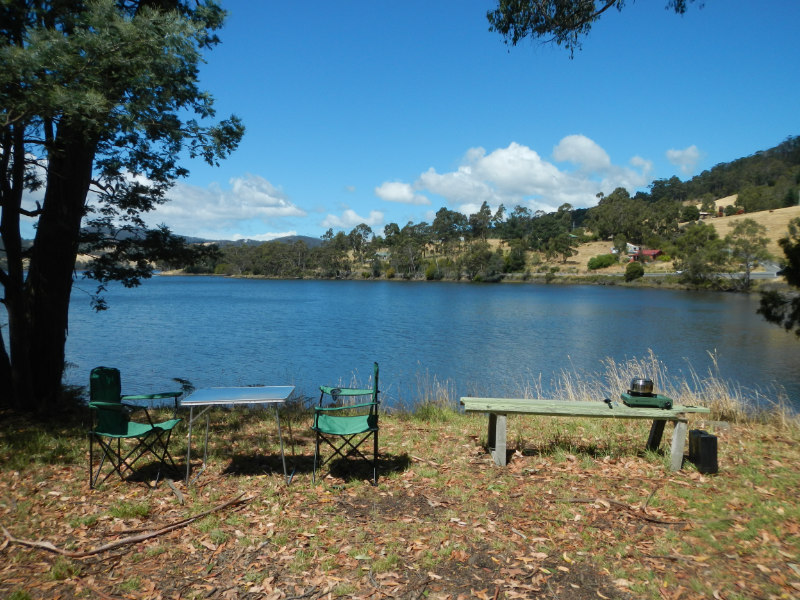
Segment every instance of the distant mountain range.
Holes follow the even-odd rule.
[[[222,247],[231,246],[259,245],[265,242],[262,240],[243,239],[234,241],[230,240],[212,240],[194,237],[182,236],[189,243],[213,243]],[[291,244],[298,241],[304,242],[308,248],[313,248],[321,245],[323,241],[319,238],[315,238],[308,236],[296,235],[285,236],[269,241]]]

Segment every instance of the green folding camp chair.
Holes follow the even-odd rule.
[[[96,367],[90,373],[90,406],[95,416],[93,427],[89,433],[90,467],[90,489],[97,485],[107,458],[111,467],[100,482],[105,482],[115,471],[124,481],[124,472],[133,471],[133,465],[145,454],[150,453],[158,459],[159,464],[156,485],[167,460],[176,471],[178,469],[168,449],[169,440],[173,429],[182,419],[175,418],[159,423],[153,423],[146,407],[134,405],[123,401],[133,399],[176,399],[182,392],[172,392],[135,396],[122,396],[119,369],[104,367]],[[94,444],[95,440],[103,451],[96,470],[94,466]],[[146,424],[130,420],[130,415],[143,410],[147,420]],[[123,446],[122,441],[128,439],[131,443]]]
[[[312,479],[314,483],[317,470],[337,457],[345,459],[349,456],[358,456],[371,463],[373,470],[373,485],[377,485],[378,429],[378,381],[379,369],[377,361],[374,365],[373,385],[372,389],[365,389],[322,386],[319,404],[314,410],[314,418],[312,429],[316,433],[314,464]],[[373,454],[371,462],[358,448],[371,437],[373,441]],[[323,461],[320,452],[320,444],[322,440],[333,449],[333,454]],[[370,402],[347,404],[347,399],[370,396]],[[328,406],[323,406],[325,397],[330,397],[332,403]]]

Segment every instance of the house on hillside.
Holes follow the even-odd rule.
[[[638,251],[629,255],[631,261],[646,262],[651,262],[655,261],[657,257],[663,254],[662,250],[656,249],[639,249]]]

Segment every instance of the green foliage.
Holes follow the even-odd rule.
[[[776,291],[769,291],[762,293],[758,312],[768,321],[782,326],[788,331],[794,329],[795,334],[800,338],[800,294],[796,289],[789,293],[783,293]],[[800,288],[800,218],[795,218],[789,223],[788,235],[779,241],[786,259],[786,265],[783,269],[782,273],[788,284],[794,288]]]
[[[744,274],[742,280],[742,287],[748,290],[751,284],[751,270],[772,257],[767,249],[768,240],[765,236],[767,228],[751,219],[742,219],[724,239],[729,251],[731,263],[737,270],[741,269]]]
[[[677,269],[682,272],[682,279],[688,283],[707,285],[713,283],[718,273],[722,271],[726,263],[728,256],[725,250],[725,244],[719,237],[715,228],[700,221],[685,227],[674,243],[674,252],[677,258]]]
[[[218,42],[215,32],[221,25],[225,12],[214,2],[193,3],[183,0],[166,3],[149,1],[65,0],[58,2],[3,2],[0,9],[0,157],[0,204],[3,216],[2,241],[6,262],[0,276],[8,322],[11,356],[0,342],[0,401],[22,407],[43,409],[58,402],[71,288],[78,251],[91,256],[84,275],[95,282],[94,308],[104,309],[103,293],[109,281],[120,281],[127,287],[136,286],[159,265],[202,265],[210,255],[205,247],[191,247],[163,227],[147,229],[143,215],[166,201],[169,188],[189,171],[178,160],[198,157],[213,165],[236,149],[245,128],[235,115],[216,123],[212,96],[198,87],[198,69],[204,53]],[[30,252],[22,253],[19,227],[21,214],[35,219],[36,235]],[[44,200],[34,211],[23,208],[23,196],[37,190]],[[86,202],[91,187],[94,201]]]
[[[435,261],[428,261],[425,272],[425,278],[428,280],[439,280],[442,278],[442,274],[437,265]]]
[[[613,265],[619,262],[617,255],[613,254],[603,254],[591,258],[588,262],[588,270],[595,270],[605,268]]]
[[[623,188],[617,188],[610,194],[601,198],[598,205],[589,210],[587,217],[587,225],[602,239],[611,239],[621,234],[625,236],[626,240],[640,245],[647,230],[647,220],[651,211],[646,202],[640,198],[631,198],[628,192]]]
[[[62,581],[79,575],[81,571],[80,565],[66,557],[60,556],[56,558],[48,574],[48,578],[54,581]]]
[[[145,518],[150,512],[150,507],[149,502],[145,501],[133,502],[123,500],[118,502],[109,508],[110,515],[116,518],[122,519]]]
[[[461,267],[466,273],[468,278],[472,280],[476,279],[480,275],[488,275],[493,254],[487,242],[483,241],[479,241],[471,243],[461,259],[460,263]]]
[[[685,222],[693,221],[697,221],[700,217],[700,210],[694,204],[685,206],[681,212],[681,220]]]
[[[627,253],[627,236],[621,233],[614,236],[613,241],[613,248],[616,250],[618,255],[621,256]]]
[[[641,263],[636,261],[631,261],[626,267],[624,278],[626,282],[629,282],[643,277],[645,272],[644,267]]]
[[[525,269],[526,263],[525,243],[521,240],[517,239],[509,240],[509,250],[503,257],[503,265],[502,269],[504,273],[522,272]]]
[[[577,253],[575,249],[579,244],[578,240],[574,235],[566,233],[562,233],[550,239],[545,250],[546,254],[549,256],[560,256],[562,259],[565,264],[569,257],[573,256]]]
[[[614,0],[600,3],[600,7],[596,7],[594,0],[498,0],[497,8],[487,12],[490,29],[502,35],[506,44],[515,46],[521,41],[527,38],[537,41],[555,43],[568,49],[571,57],[575,49],[581,49],[581,39],[590,32],[592,24],[597,21],[604,12],[614,5],[621,11],[624,5],[624,0]],[[678,14],[683,14],[691,0],[669,0],[666,5]]]

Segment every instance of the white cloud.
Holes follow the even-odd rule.
[[[384,218],[384,213],[380,211],[374,210],[370,211],[369,217],[363,217],[359,215],[351,209],[345,209],[341,216],[329,214],[325,217],[321,223],[322,228],[331,228],[349,230],[362,223],[371,227],[375,227],[383,224]]]
[[[701,154],[696,145],[692,145],[682,150],[671,149],[666,152],[666,156],[670,163],[679,167],[682,173],[687,176],[693,174],[701,158]]]
[[[478,177],[492,183],[500,195],[536,195],[547,191],[558,185],[563,176],[556,167],[550,163],[543,160],[538,153],[528,147],[512,142],[507,148],[496,150],[486,156],[481,156],[475,160],[473,167],[474,174]]]
[[[377,196],[386,201],[408,204],[419,205],[427,205],[431,203],[426,197],[415,193],[411,185],[399,182],[385,182],[373,190]]]
[[[484,201],[490,202],[494,201],[494,193],[490,186],[472,173],[471,166],[462,166],[456,172],[440,174],[431,168],[420,176],[417,182],[417,186],[443,197],[450,202],[460,204],[471,202],[480,204]]]
[[[205,188],[179,183],[168,193],[169,201],[144,217],[150,225],[166,224],[177,234],[211,238],[232,237],[231,231],[262,230],[282,219],[306,216],[306,212],[292,203],[284,193],[262,177],[248,174],[229,180],[230,189],[223,189],[216,183]],[[252,239],[263,239],[258,237],[273,235],[267,232],[251,235],[245,233],[240,236]]]
[[[619,186],[632,191],[649,183],[653,163],[635,155],[626,166],[614,165],[607,152],[594,141],[582,135],[570,135],[562,139],[553,151],[554,161],[573,164],[577,169],[562,168],[543,158],[531,148],[515,142],[488,153],[481,147],[469,149],[456,170],[439,174],[433,167],[421,174],[414,184],[400,184],[417,191],[424,190],[442,197],[449,203],[465,214],[475,212],[485,200],[494,211],[502,203],[509,209],[516,205],[523,205],[533,210],[554,211],[562,204],[568,203],[577,208],[594,206],[598,191],[609,193]]]
[[[553,157],[558,162],[569,162],[579,166],[584,171],[593,173],[602,172],[610,168],[612,164],[609,156],[604,149],[588,137],[581,135],[569,135],[562,139],[553,151]]]

